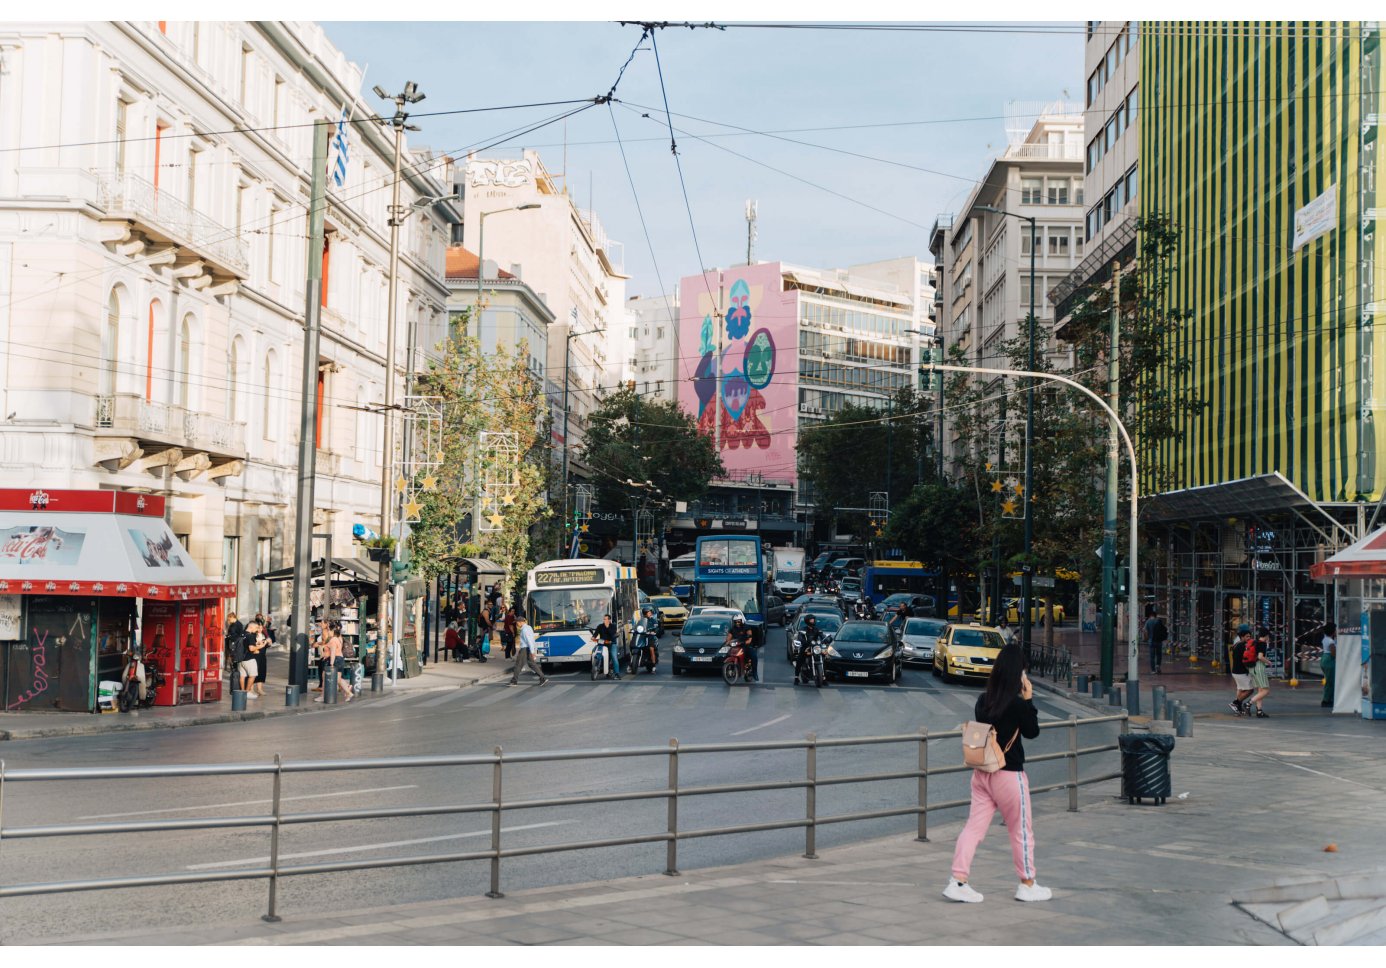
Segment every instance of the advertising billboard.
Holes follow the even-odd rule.
[[[797,293],[784,292],[779,262],[717,270],[682,279],[680,293],[680,357],[679,403],[697,418],[700,432],[719,440],[720,455],[730,478],[739,480],[755,474],[768,481],[795,482],[798,391]]]

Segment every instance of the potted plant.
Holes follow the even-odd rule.
[[[367,539],[363,543],[366,548],[369,560],[376,563],[389,562],[393,557],[393,553],[396,542],[394,536],[378,536]]]

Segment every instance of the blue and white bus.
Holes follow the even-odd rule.
[[[743,612],[748,623],[758,627],[763,626],[763,603],[765,572],[760,538],[756,536],[706,536],[697,538],[694,578],[694,604],[736,608]]]
[[[694,588],[696,557],[696,553],[689,553],[670,560],[670,569],[672,576],[671,593],[686,603],[692,600]]]
[[[567,666],[586,668],[590,665],[593,642],[591,631],[609,613],[623,636],[638,606],[635,569],[609,560],[593,559],[570,559],[544,562],[528,572],[525,611],[538,639],[537,658],[545,669]]]
[[[888,561],[878,560],[867,563],[862,573],[862,591],[876,606],[891,595],[906,593],[914,595],[934,595],[939,574],[938,570],[927,568],[920,561]]]

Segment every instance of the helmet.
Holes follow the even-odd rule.
[[[806,624],[812,624],[816,625],[816,617],[812,614],[808,614],[805,619]]]
[[[647,606],[644,610],[644,614],[649,615],[653,615],[654,611],[652,607]]]
[[[738,615],[733,618],[733,624],[740,625],[744,623],[744,616]]]
[[[1247,634],[1251,632],[1251,626],[1247,623],[1241,623],[1236,630],[1240,634]]]

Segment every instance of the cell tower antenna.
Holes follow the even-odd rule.
[[[745,203],[745,217],[747,224],[747,265],[754,265],[753,248],[757,235],[756,225],[758,213],[758,202],[748,199]]]

